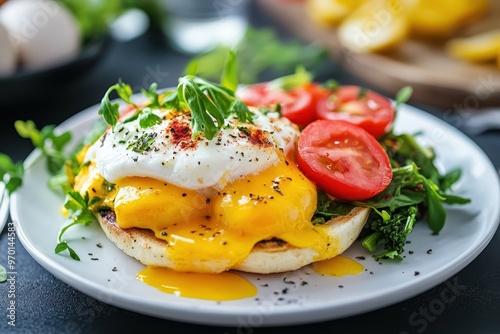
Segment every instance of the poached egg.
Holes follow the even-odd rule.
[[[172,260],[174,270],[181,272],[214,272],[209,263],[215,259],[225,259],[224,271],[234,268],[248,256],[256,244],[264,240],[281,239],[293,247],[314,249],[319,260],[337,255],[338,240],[325,232],[321,226],[315,226],[310,222],[317,206],[317,191],[315,185],[302,174],[294,162],[295,145],[300,133],[297,127],[288,120],[275,113],[264,114],[254,109],[255,117],[252,123],[243,123],[235,118],[228,118],[223,128],[214,139],[208,140],[201,134],[193,137],[190,113],[166,110],[153,110],[163,120],[158,124],[142,129],[138,121],[120,122],[107,132],[95,143],[81,152],[80,157],[85,164],[75,179],[74,190],[101,198],[97,206],[115,211],[117,223],[121,229],[136,228],[152,230],[156,237],[166,242],[165,256]]]

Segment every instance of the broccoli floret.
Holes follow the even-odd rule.
[[[371,252],[376,252],[379,247],[383,245],[385,251],[374,255],[374,259],[387,258],[399,258],[404,249],[406,243],[407,237],[411,232],[417,219],[417,214],[418,210],[416,205],[412,206],[398,207],[388,214],[386,211],[381,212],[373,210],[364,231],[368,234],[363,240],[361,245]]]

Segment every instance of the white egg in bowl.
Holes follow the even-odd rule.
[[[10,35],[10,39],[18,50],[19,62],[24,67],[28,69],[40,69],[75,58],[81,48],[80,33],[77,21],[68,10],[57,2],[52,0],[19,0],[17,1],[8,1],[0,7],[0,22],[6,29]]]
[[[101,58],[111,40],[106,33],[84,42],[76,19],[68,9],[55,0],[10,0],[0,5],[0,100],[7,105],[11,102],[17,105],[21,102],[31,101],[65,84],[76,75],[82,75]],[[26,99],[28,91],[30,99]]]

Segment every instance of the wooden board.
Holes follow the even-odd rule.
[[[463,109],[478,109],[482,107],[500,106],[500,71],[495,64],[475,64],[453,58],[444,53],[442,44],[434,44],[412,39],[406,41],[396,49],[388,53],[381,54],[371,53],[363,54],[355,53],[341,46],[334,28],[320,26],[311,21],[306,12],[304,2],[296,1],[270,0],[257,0],[261,9],[292,34],[306,41],[324,45],[329,51],[333,58],[354,75],[367,83],[376,87],[389,96],[393,96],[402,87],[406,85],[412,85],[414,92],[411,102],[457,111]],[[496,27],[500,27],[500,1],[492,0],[492,7],[486,17],[468,29],[467,33],[474,33]]]

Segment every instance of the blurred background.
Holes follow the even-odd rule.
[[[500,117],[497,109],[500,104],[500,2],[491,0],[179,0],[0,0],[0,113],[4,119],[2,129],[10,133],[11,124],[17,119],[34,119],[38,124],[57,123],[98,102],[108,87],[120,80],[130,84],[136,93],[156,81],[160,88],[174,86],[187,65],[196,60],[198,75],[217,81],[229,48],[235,50],[242,65],[239,71],[240,83],[247,84],[291,73],[300,65],[312,72],[316,81],[334,79],[343,84],[360,84],[392,97],[405,85],[411,85],[415,91],[410,103],[440,116],[457,127],[476,133],[500,126]]]
[[[217,81],[229,48],[235,50],[241,64],[238,74],[241,83],[259,82],[294,72],[297,66],[302,65],[313,74],[316,81],[335,80],[342,84],[362,85],[391,97],[404,86],[411,85],[415,91],[408,104],[416,106],[465,132],[489,157],[497,170],[500,165],[500,0],[86,0],[0,0],[0,152],[8,154],[15,162],[24,159],[33,149],[32,142],[19,137],[14,128],[15,120],[33,120],[39,128],[49,124],[58,124],[87,108],[99,103],[108,88],[120,80],[129,84],[136,93],[156,82],[160,88],[175,86],[187,66],[195,61],[198,75]],[[19,294],[22,298],[22,325],[41,333],[41,324],[59,333],[65,321],[84,330],[67,332],[110,332],[143,328],[144,323],[163,329],[167,327],[161,320],[117,309],[79,293],[41,268],[19,244],[17,256],[23,270],[19,277]],[[498,260],[498,241],[493,243],[473,264],[460,273],[460,286],[465,285],[470,288],[434,322],[430,321],[427,333],[459,332],[498,333],[498,270],[490,265]],[[437,300],[446,287],[441,285],[426,293],[385,309],[354,317],[331,322],[328,331],[352,332],[356,326],[389,329],[405,328],[408,315]],[[56,310],[45,306],[48,294],[54,294],[61,304]],[[325,329],[327,323],[296,328],[296,332]],[[187,331],[182,323],[168,322],[169,331]],[[1,249],[7,249],[7,236],[4,232]]]
[[[148,77],[147,68],[172,68],[169,57],[187,60],[202,54],[206,55],[199,64],[200,75],[215,77],[222,64],[221,60],[229,47],[236,48],[243,64],[240,78],[243,83],[256,82],[266,70],[276,74],[291,72],[299,64],[316,73],[317,81],[328,75],[336,75],[334,67],[339,65],[357,79],[391,96],[404,85],[411,84],[415,91],[413,101],[442,108],[462,109],[500,105],[500,22],[500,3],[488,0],[351,0],[106,0],[73,1],[67,0],[0,0],[0,100],[3,106],[20,104],[18,98],[26,102],[39,98],[61,95],[61,90],[74,91],[65,84],[78,85],[99,76],[103,82],[108,78],[127,80],[142,87]],[[172,80],[153,78],[161,85],[175,83],[175,76],[183,70],[182,63],[176,65],[178,72],[170,74]],[[296,40],[285,44],[276,28]],[[113,52],[134,43],[139,44],[118,56]],[[102,86],[93,85],[94,90],[106,87],[111,82],[104,82]],[[105,63],[112,58],[114,63]],[[272,24],[272,31],[266,25]]]

